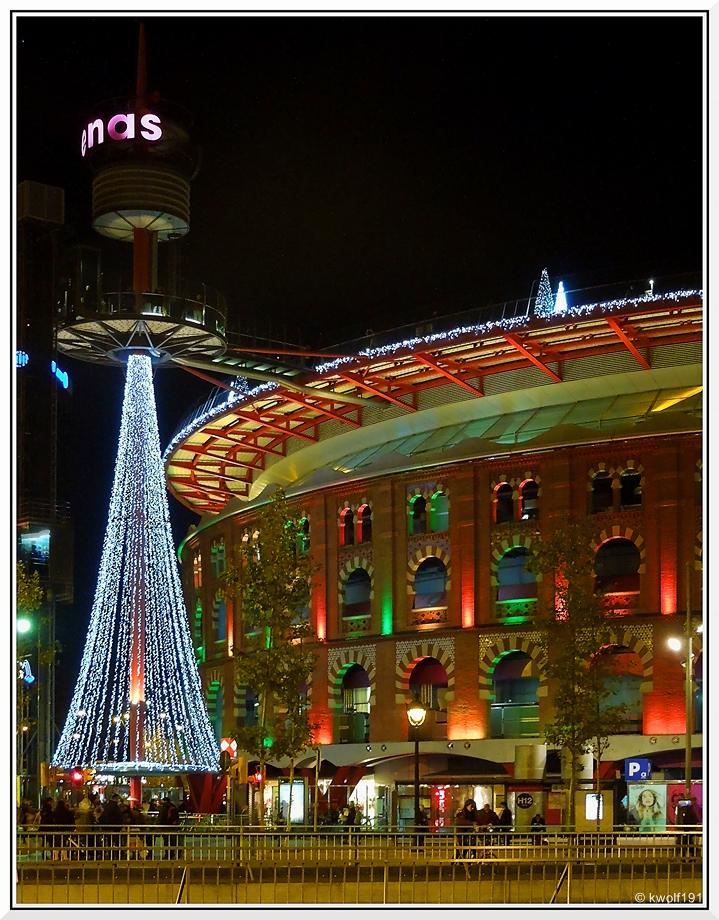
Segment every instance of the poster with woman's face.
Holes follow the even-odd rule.
[[[666,786],[656,785],[630,784],[628,788],[628,823],[639,827],[641,831],[661,830],[666,828],[667,820],[667,795]]]

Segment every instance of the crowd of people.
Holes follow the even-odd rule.
[[[158,849],[158,836],[161,857],[175,860],[180,857],[179,836],[170,829],[180,824],[180,813],[185,804],[176,805],[167,795],[161,799],[153,799],[141,805],[137,800],[121,798],[116,792],[103,801],[98,794],[87,792],[74,809],[63,799],[45,798],[37,811],[27,799],[23,801],[18,810],[18,828],[39,833],[44,859],[105,859],[118,860],[131,856],[138,858],[145,856],[154,848]]]
[[[455,813],[458,858],[477,858],[481,855],[486,857],[491,855],[488,849],[491,841],[491,846],[505,846],[510,843],[513,824],[513,816],[505,801],[500,802],[496,811],[486,802],[481,809],[477,809],[475,801],[471,798],[466,800],[465,805]],[[546,824],[542,814],[536,813],[530,822],[534,844],[546,843]]]

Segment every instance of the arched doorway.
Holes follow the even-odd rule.
[[[491,705],[491,737],[496,738],[539,737],[539,707],[538,700],[539,676],[531,656],[521,651],[514,651],[504,655],[495,666],[492,676],[494,701]]]
[[[339,743],[361,743],[369,741],[370,697],[370,682],[368,674],[360,664],[352,663],[345,671],[342,677],[341,689],[342,693],[342,707],[339,713]]]
[[[644,679],[644,666],[638,653],[623,646],[608,646],[600,651],[596,664],[602,667],[606,674],[604,682],[608,694],[602,702],[602,709],[618,706],[626,707],[622,717],[623,727],[619,733],[634,734],[641,734],[643,725],[641,685]]]

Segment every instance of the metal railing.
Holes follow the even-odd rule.
[[[288,833],[274,829],[189,825],[166,827],[148,826],[86,831],[48,827],[18,832],[16,892],[17,904],[60,903],[246,904],[313,903],[605,903],[702,903],[702,836],[699,831],[682,829],[650,834],[631,832],[568,834],[558,829],[531,834],[521,830],[483,834],[414,832],[399,834],[348,829],[332,833],[305,831]]]

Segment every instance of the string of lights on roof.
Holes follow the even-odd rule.
[[[75,691],[52,765],[66,768],[101,765],[110,772],[218,771],[219,754],[202,694],[172,539],[162,464],[150,356],[133,354],[128,360],[118,451],[108,518],[90,624]]]
[[[353,355],[344,356],[317,366],[314,371],[320,376],[335,371],[341,366],[357,362],[358,357],[373,359],[389,356],[398,351],[416,350],[418,346],[449,342],[468,335],[484,336],[493,331],[509,331],[528,324],[531,317],[521,316],[467,326],[460,326],[448,331],[421,336],[417,336],[388,345],[364,349]],[[550,288],[551,308],[546,295],[539,313],[535,313],[534,319],[544,319],[550,323],[559,314],[565,320],[586,315],[596,311],[607,313],[656,302],[670,300],[676,301],[695,296],[703,297],[703,291],[685,289],[673,292],[658,294],[650,292],[634,297],[627,297],[569,307],[563,283],[559,282],[556,298],[552,296]],[[231,408],[239,401],[250,402],[264,393],[279,388],[279,383],[270,382],[261,384],[243,395],[233,392],[226,399],[202,412],[176,433],[163,454],[163,460],[167,459],[176,445],[210,420]]]

